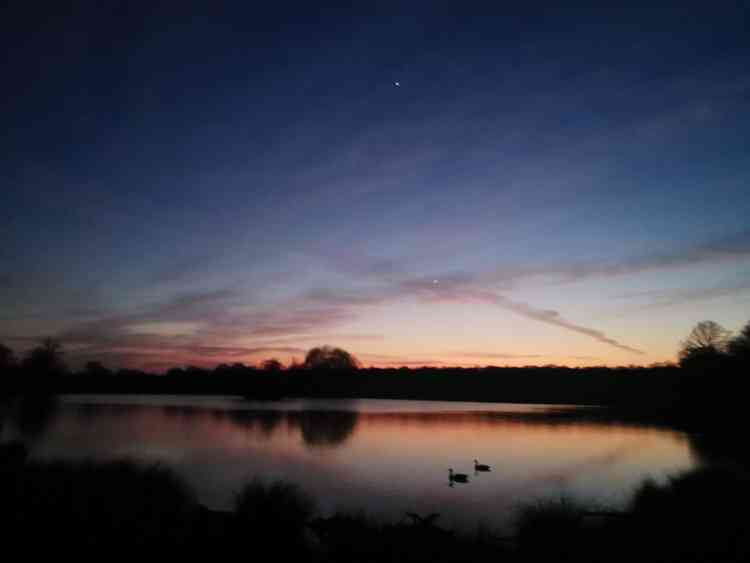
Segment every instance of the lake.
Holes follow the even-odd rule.
[[[321,513],[364,511],[378,519],[401,520],[407,511],[423,514],[439,512],[441,525],[470,530],[481,524],[494,529],[507,529],[519,504],[564,496],[610,508],[623,507],[645,477],[663,481],[666,477],[695,467],[701,462],[686,434],[665,428],[619,422],[578,407],[458,402],[369,400],[297,400],[274,402],[254,402],[235,397],[109,396],[63,396],[50,408],[23,412],[6,406],[0,429],[0,442],[23,440],[35,459],[106,460],[126,458],[149,463],[158,462],[175,469],[195,490],[201,502],[214,509],[228,509],[242,484],[256,477],[267,481],[281,479],[296,483],[315,498]],[[449,484],[448,469],[468,474],[470,482]],[[473,460],[492,466],[490,472],[474,473]]]

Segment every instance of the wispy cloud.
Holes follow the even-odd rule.
[[[389,360],[383,359],[371,359],[371,364],[374,365],[388,367],[419,367],[438,366],[447,365],[447,362],[443,360],[429,359],[418,360],[402,359]]]
[[[578,264],[532,268],[506,268],[484,273],[452,272],[427,278],[408,274],[406,265],[401,261],[343,257],[337,269],[369,282],[364,287],[341,289],[334,287],[312,288],[285,302],[263,305],[249,302],[242,292],[230,288],[177,294],[164,301],[141,307],[131,314],[106,316],[78,324],[58,335],[81,353],[116,354],[133,357],[158,355],[184,358],[225,359],[275,353],[294,355],[305,354],[301,342],[335,342],[335,328],[365,316],[370,308],[406,300],[421,302],[481,303],[583,336],[625,352],[641,355],[643,350],[615,338],[598,329],[568,318],[559,311],[512,299],[497,287],[507,289],[530,278],[540,276],[566,282],[601,277],[625,275],[657,269],[674,269],[707,263],[750,259],[750,234],[749,230],[701,244],[605,264]],[[652,299],[646,307],[657,307],[741,293],[750,289],[750,283],[745,281],[716,287],[686,290],[653,290],[636,296]],[[136,329],[150,324],[195,323],[193,333],[155,334]],[[492,359],[539,358],[543,355],[520,355],[489,352],[476,357]],[[384,358],[379,363],[413,361],[420,363],[429,360]],[[226,344],[237,341],[252,342],[251,346]],[[357,335],[340,335],[347,340]]]
[[[258,342],[265,346],[285,346],[292,342],[332,343],[345,341],[350,342],[363,342],[382,341],[386,338],[383,334],[371,333],[322,332],[317,332],[314,334],[298,334],[285,336],[274,338],[259,338]]]
[[[582,334],[602,343],[606,344],[624,351],[640,355],[646,354],[644,351],[634,347],[626,345],[608,336],[602,331],[580,325],[567,320],[560,315],[557,311],[551,310],[539,309],[525,303],[515,302],[499,295],[492,298],[498,306],[508,309],[521,315],[538,321],[563,328],[570,331]]]
[[[218,262],[221,257],[216,251],[209,254],[202,254],[176,260],[167,261],[166,264],[151,272],[145,276],[146,282],[152,284],[168,284],[188,280],[193,281],[196,277],[204,274]]]
[[[609,262],[565,263],[534,266],[522,266],[506,265],[477,274],[484,283],[493,284],[509,289],[525,281],[533,279],[551,280],[555,283],[569,283],[592,279],[624,276],[652,271],[663,271],[676,270],[709,264],[739,263],[750,259],[750,229],[711,240],[675,249],[661,251]]]
[[[367,306],[409,298],[425,301],[439,301],[465,303],[481,303],[495,306],[536,321],[552,325],[587,336],[600,342],[634,354],[644,354],[642,350],[624,344],[608,336],[601,331],[566,320],[558,311],[538,308],[526,303],[518,302],[498,293],[479,287],[470,274],[453,274],[437,279],[407,278],[393,284],[387,284],[378,289],[369,292],[354,294],[350,292],[339,294],[330,290],[309,292],[308,299],[317,302],[322,302],[348,308]]]
[[[660,270],[677,269],[709,263],[735,262],[750,259],[750,229],[710,241],[670,251],[661,252],[634,258],[620,263],[586,268],[574,269],[569,272],[573,278],[601,275],[621,275],[653,270]]]
[[[285,303],[260,309],[244,307],[241,293],[229,288],[212,291],[183,293],[161,302],[154,303],[131,314],[105,316],[92,321],[79,323],[57,335],[71,350],[71,357],[85,358],[92,357],[113,359],[131,366],[152,364],[153,356],[160,356],[177,364],[194,363],[201,366],[208,362],[249,359],[256,356],[278,354],[289,356],[305,355],[306,349],[298,345],[304,341],[328,341],[337,337],[335,333],[324,333],[325,329],[337,326],[356,317],[356,312],[347,306],[316,303],[312,299],[299,302]],[[382,338],[382,334],[344,334],[341,338],[365,340]],[[259,343],[251,346],[228,344],[238,341]]]
[[[190,316],[200,312],[207,312],[207,310],[215,310],[217,306],[225,307],[229,301],[239,297],[241,295],[236,290],[226,288],[210,291],[184,293],[177,296],[157,307],[151,314],[159,319],[170,318],[177,318],[185,316]]]
[[[621,343],[598,330],[577,324],[566,319],[557,311],[538,308],[526,303],[514,301],[503,295],[489,290],[474,287],[472,283],[459,277],[454,277],[446,282],[439,280],[409,280],[402,282],[402,286],[419,297],[429,300],[471,303],[482,303],[496,306],[533,320],[552,325],[587,336],[600,342],[628,352],[641,355],[643,351]]]
[[[430,357],[416,358],[408,356],[399,356],[384,354],[363,353],[358,355],[358,358],[366,365],[397,367],[418,367],[435,365],[436,366],[447,364],[444,360],[438,360]]]
[[[289,302],[262,310],[231,310],[239,298],[236,292],[228,290],[182,294],[132,315],[112,316],[81,324],[59,335],[81,357],[129,358],[128,362],[137,361],[144,365],[156,356],[179,363],[196,363],[250,358],[265,354],[304,355],[305,349],[298,345],[304,341],[326,342],[324,329],[335,327],[362,316],[368,307],[409,299],[421,301],[481,302],[591,337],[603,343],[634,353],[642,352],[610,338],[600,331],[573,323],[563,318],[558,312],[535,308],[530,305],[513,301],[502,295],[478,288],[469,275],[457,274],[445,277],[440,281],[409,278],[381,285],[376,288],[357,292],[326,289],[312,290]],[[382,365],[416,365],[443,364],[443,360],[363,356]],[[278,345],[237,346],[224,344],[238,339],[262,341],[277,340]],[[180,329],[171,334],[164,328],[179,325]],[[152,331],[150,325],[160,329]]]
[[[544,355],[536,354],[518,354],[494,352],[466,351],[457,351],[447,353],[452,357],[476,358],[497,359],[533,359],[544,358]]]
[[[179,353],[187,353],[193,355],[204,357],[244,357],[273,354],[302,354],[306,353],[306,349],[295,347],[231,347],[213,346],[187,345],[183,346],[172,347],[172,350]]]
[[[523,267],[509,266],[479,273],[455,272],[435,275],[433,279],[408,275],[403,263],[381,263],[377,258],[369,263],[365,256],[344,257],[338,263],[340,271],[367,278],[376,283],[375,287],[365,291],[341,290],[326,288],[309,291],[304,298],[309,302],[354,310],[404,299],[486,303],[534,320],[580,334],[627,352],[640,355],[644,350],[623,343],[599,330],[567,319],[558,311],[536,307],[531,304],[511,299],[503,293],[534,278],[559,283],[571,283],[586,280],[631,275],[651,271],[675,270],[713,263],[732,263],[750,259],[750,229],[701,243],[605,263],[580,263]],[[653,296],[659,298],[655,306],[743,292],[746,285],[740,284],[733,287],[709,288]]]
[[[750,295],[750,279],[741,281],[722,284],[709,287],[690,289],[661,289],[629,293],[623,296],[627,298],[645,298],[649,301],[639,308],[648,309],[666,307],[725,297],[734,297],[746,294]]]
[[[521,354],[474,351],[459,351],[457,352],[451,352],[447,355],[453,357],[479,358],[505,360],[526,359],[539,359],[552,357],[550,355],[538,354]],[[594,356],[567,355],[562,357],[570,359],[590,361],[600,361],[601,358]]]

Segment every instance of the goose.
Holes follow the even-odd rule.
[[[479,464],[477,460],[475,458],[474,463],[474,468],[475,472],[487,472],[491,471],[491,467],[489,465],[483,464]]]
[[[463,473],[454,473],[452,468],[449,468],[449,480],[452,484],[453,482],[462,483],[468,483],[468,475]]]

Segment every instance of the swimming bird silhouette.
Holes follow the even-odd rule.
[[[453,482],[462,483],[468,483],[468,475],[463,473],[454,473],[453,469],[449,467],[449,480],[452,484]]]
[[[474,463],[474,468],[475,472],[487,472],[491,471],[491,467],[489,465],[483,464],[479,464],[477,460],[475,458]]]

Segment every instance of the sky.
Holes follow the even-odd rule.
[[[59,338],[73,366],[93,359],[111,366],[160,370],[170,366],[301,359],[309,348],[325,344],[344,347],[367,365],[641,365],[674,360],[679,344],[695,323],[709,318],[735,331],[750,320],[750,33],[750,8],[743,2],[543,3],[414,2],[341,3],[124,3],[79,2],[53,8],[18,3],[0,16],[3,87],[0,117],[0,340],[21,354],[44,336]]]

